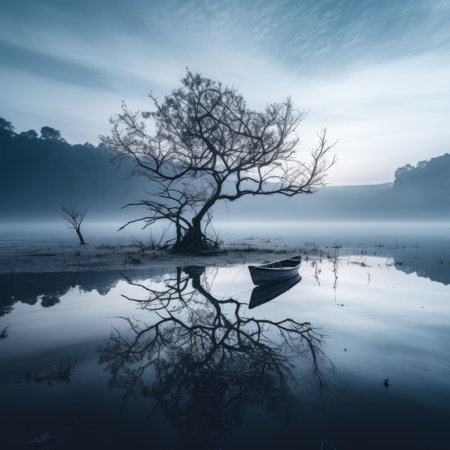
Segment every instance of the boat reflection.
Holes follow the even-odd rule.
[[[218,299],[210,292],[215,273],[206,272],[202,266],[178,269],[175,277],[166,281],[165,289],[159,290],[129,282],[142,287],[146,294],[146,299],[128,299],[139,303],[149,314],[149,324],[130,317],[125,318],[130,328],[126,334],[117,330],[113,331],[107,343],[99,349],[100,354],[99,363],[104,364],[111,375],[110,386],[124,390],[125,395],[138,395],[155,400],[155,410],[163,414],[165,421],[180,433],[184,448],[222,448],[233,427],[241,421],[245,410],[251,406],[278,413],[287,413],[293,400],[290,382],[294,381],[294,363],[311,364],[311,372],[321,392],[323,383],[321,367],[323,363],[331,364],[322,350],[323,336],[307,322],[301,323],[289,318],[278,321],[246,316],[247,305],[232,298]]]
[[[254,288],[252,292],[249,304],[249,309],[252,309],[270,301],[281,295],[286,292],[301,281],[301,277],[298,273],[296,275],[286,280],[279,281],[279,282],[263,284]]]

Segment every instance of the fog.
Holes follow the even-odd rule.
[[[133,207],[122,209],[128,203],[145,199],[157,193],[158,187],[145,177],[132,175],[133,163],[129,158],[117,159],[117,155],[102,146],[94,146],[88,143],[81,145],[70,145],[61,136],[58,130],[48,127],[43,127],[39,136],[35,130],[19,133],[14,132],[12,123],[0,129],[0,221],[28,220],[51,221],[59,220],[61,206],[75,206],[89,211],[86,221],[97,221],[112,220],[120,224],[145,214],[145,209]],[[392,168],[394,182],[364,186],[328,186],[318,189],[313,195],[302,195],[291,198],[280,196],[246,196],[233,202],[217,203],[213,210],[216,221],[311,221],[330,220],[345,221],[412,220],[427,221],[450,219],[450,154],[445,154],[439,157],[413,165],[409,163],[399,169]]]

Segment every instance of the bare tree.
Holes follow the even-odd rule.
[[[68,228],[75,230],[80,241],[81,246],[86,244],[81,233],[81,225],[88,210],[87,209],[82,211],[77,210],[74,206],[70,207],[61,206],[62,214],[67,223]]]
[[[161,220],[169,221],[175,227],[176,235],[172,248],[176,251],[195,251],[217,245],[216,241],[207,236],[204,222],[216,202],[222,200],[234,201],[246,195],[269,195],[278,194],[290,197],[300,194],[312,194],[315,188],[323,184],[328,170],[335,163],[335,158],[325,159],[331,147],[327,142],[325,130],[318,134],[318,145],[312,151],[308,162],[299,161],[296,156],[296,150],[299,139],[295,133],[297,127],[305,117],[305,113],[295,109],[290,98],[281,103],[268,104],[263,112],[254,111],[248,108],[244,99],[237,90],[188,71],[182,81],[182,87],[174,91],[161,102],[150,94],[154,108],[152,112],[130,111],[124,102],[121,113],[111,118],[112,131],[110,136],[101,136],[102,142],[122,155],[131,156],[137,164],[133,173],[146,176],[158,186],[159,190],[152,192],[148,199],[131,204],[146,206],[149,211],[148,215],[126,223],[145,221],[145,227]]]

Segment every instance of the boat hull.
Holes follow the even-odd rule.
[[[257,285],[268,283],[272,283],[283,280],[288,279],[297,275],[299,268],[298,266],[289,268],[277,269],[253,266],[249,266],[250,275],[254,284]]]

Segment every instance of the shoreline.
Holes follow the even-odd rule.
[[[136,245],[115,244],[61,245],[41,245],[37,244],[4,246],[0,250],[0,275],[15,273],[79,272],[92,271],[115,271],[135,269],[143,270],[163,266],[172,267],[213,265],[214,266],[223,266],[248,262],[262,263],[291,256],[294,250],[300,251],[301,249],[269,247],[253,247],[245,246],[224,248],[196,254],[175,254],[165,250],[141,249]]]
[[[251,263],[260,264],[287,258],[299,253],[305,260],[349,256],[376,256],[395,258],[398,253],[407,257],[418,250],[413,246],[390,246],[386,244],[346,246],[338,244],[319,244],[312,242],[305,242],[301,245],[276,244],[263,241],[239,242],[226,245],[219,249],[193,254],[174,254],[166,250],[146,249],[134,243],[102,244],[46,244],[37,242],[24,245],[4,245],[0,247],[0,276],[15,273],[30,273],[108,271],[124,271],[137,269],[142,270],[158,267],[213,266],[223,266]]]

